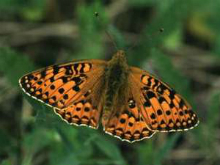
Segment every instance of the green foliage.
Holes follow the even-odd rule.
[[[95,142],[95,146],[96,144],[98,148],[109,157],[110,160],[114,160],[110,163],[120,165],[124,165],[126,164],[125,161],[120,152],[118,149],[116,144],[112,143],[101,137],[99,137]]]
[[[195,130],[195,132],[198,138],[197,142],[200,147],[205,151],[207,157],[211,157],[214,159],[216,159],[216,154],[215,150],[216,144],[215,145],[216,138],[219,136],[216,136],[217,129],[216,129],[218,126],[220,118],[219,114],[220,104],[219,99],[220,101],[220,94],[218,90],[217,92],[215,92],[211,93],[208,103],[209,108],[207,110],[206,119],[201,118],[201,126],[197,129],[199,130]]]
[[[197,79],[190,78],[179,69],[173,66],[173,56],[168,54],[170,50],[179,52],[179,47],[187,45],[185,40],[189,39],[189,45],[205,43],[209,46],[196,48],[208,51],[203,63],[208,65],[212,57],[220,55],[220,41],[219,0],[208,1],[202,0],[193,0],[189,1],[181,0],[129,0],[118,12],[115,8],[123,2],[117,1],[114,10],[110,9],[113,2],[106,2],[99,0],[89,2],[73,1],[48,1],[0,0],[0,21],[1,25],[8,21],[12,21],[26,25],[33,22],[48,25],[47,19],[54,16],[53,14],[47,15],[51,10],[62,18],[60,24],[66,21],[73,23],[78,27],[78,37],[73,40],[69,40],[62,36],[58,38],[54,37],[42,37],[35,34],[31,37],[36,37],[37,42],[24,45],[13,46],[9,43],[7,47],[0,46],[0,165],[37,165],[41,164],[56,165],[128,165],[133,164],[144,165],[148,164],[153,165],[172,164],[176,165],[183,164],[219,164],[219,135],[219,122],[220,94],[219,89],[209,83],[207,77],[201,82]],[[18,85],[18,81],[21,76],[32,71],[48,62],[52,54],[57,54],[57,60],[70,61],[67,59],[107,59],[106,53],[111,54],[118,49],[126,49],[129,64],[148,70],[146,64],[152,63],[154,74],[172,87],[192,104],[200,119],[200,125],[195,129],[186,133],[157,134],[153,138],[131,144],[124,142],[105,134],[101,128],[94,130],[90,128],[72,126],[61,120],[59,116],[54,114],[53,109],[24,94],[25,99],[29,101],[33,108],[29,107],[26,102],[22,102],[23,97]],[[169,160],[170,152],[182,149],[204,154],[198,159],[177,161]],[[215,68],[199,65],[200,59],[192,61],[196,64],[189,69],[201,70],[208,74],[213,73],[211,77],[219,77],[219,68],[218,61],[215,61]],[[7,34],[1,33],[0,43],[10,41],[17,35],[35,27],[21,29],[13,33]],[[141,19],[141,23],[134,19],[126,17],[131,13],[136,17],[141,17],[136,12],[145,13],[145,10],[150,13],[148,20]],[[105,39],[109,40],[105,33],[105,29],[109,33],[117,48],[110,43],[106,46]],[[206,92],[201,106],[199,101],[195,102],[193,98],[199,98],[201,90]],[[37,62],[39,52],[49,54],[41,59],[46,63]],[[130,20],[130,27],[123,27],[124,18]],[[45,50],[54,43],[60,46],[54,50]],[[138,31],[133,30],[140,23],[143,28]],[[75,4],[70,11],[66,11],[69,4]],[[111,12],[116,12],[116,18],[110,18]],[[70,41],[74,48],[67,49]],[[99,13],[99,17],[94,16],[95,11]],[[158,32],[160,28],[164,29],[163,33]],[[128,12],[122,16],[124,10]],[[194,38],[200,41],[195,43]],[[211,87],[215,89],[210,92]]]
[[[81,41],[80,46],[80,50],[79,55],[81,59],[102,58],[103,51],[102,38],[102,29],[105,25],[106,23],[106,19],[104,11],[100,2],[101,1],[96,1],[93,5],[89,6],[83,5],[78,7],[77,13],[78,15],[78,21],[80,32]],[[95,12],[99,13],[98,17],[95,16]]]
[[[140,145],[139,150],[138,148],[139,163],[138,163],[139,165],[146,164],[146,161],[149,164],[155,165],[159,165],[162,164],[163,159],[167,157],[175,145],[177,141],[180,136],[181,135],[177,134],[173,136],[172,136],[167,139],[165,143],[158,147],[155,147],[155,145],[152,140],[148,142],[143,145]]]
[[[1,48],[0,46],[0,71],[4,73],[5,76],[7,76],[8,81],[14,85],[18,85],[18,79],[23,75],[26,73],[27,73],[34,69],[34,65],[33,64],[27,57],[23,56],[22,56],[17,52],[16,52],[9,48]]]
[[[177,143],[178,137],[181,135],[177,134],[173,136],[168,139],[165,144],[164,144],[156,151],[155,152],[154,159],[154,163],[152,164],[157,165],[161,165],[161,163],[166,156],[168,156],[170,152],[175,145],[176,141]]]
[[[29,0],[28,3],[28,5],[25,5],[23,8],[23,12],[22,10],[21,17],[22,17],[27,20],[30,21],[40,21],[43,17],[44,16],[44,12],[46,5],[46,1],[42,0],[31,0],[31,1]]]
[[[20,15],[18,16],[28,21],[39,21],[43,16],[43,12],[45,9],[46,1],[42,0],[36,0],[38,1],[32,0],[27,1],[23,0],[1,0],[0,3],[0,12],[5,19],[12,19],[8,17],[10,16],[13,18],[15,14],[16,14]],[[9,16],[4,14],[7,13],[9,14]]]

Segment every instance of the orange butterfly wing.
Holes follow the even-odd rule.
[[[140,93],[137,96],[140,101],[141,109],[141,113],[146,123],[151,130],[156,131],[168,132],[173,131],[182,131],[194,128],[199,122],[199,121],[196,115],[192,110],[192,107],[178,94],[172,89],[168,85],[152,76],[147,72],[135,67],[131,67],[132,82],[137,86],[134,86],[136,93]]]
[[[118,105],[114,106],[112,110],[111,111],[111,115],[107,122],[104,122],[104,120],[102,120],[102,124],[106,133],[114,136],[122,140],[123,141],[131,142],[139,141],[146,138],[151,138],[155,132],[150,130],[143,118],[141,114],[140,107],[137,102],[135,96],[132,92],[132,86],[128,86],[129,89],[123,89],[123,92],[127,92],[125,95],[125,99],[121,99],[126,101],[124,102],[119,102]],[[119,97],[124,97],[121,95],[119,95]]]
[[[85,125],[89,126],[93,128],[97,128],[98,126],[100,115],[102,108],[102,104],[101,95],[104,84],[104,80],[103,75],[106,62],[101,60],[92,60],[86,61],[71,62],[71,63],[50,66],[40,70],[33,72],[22,77],[19,81],[20,86],[24,92],[33,98],[38,100],[53,108],[55,112],[63,119],[67,122],[71,124],[80,125]]]

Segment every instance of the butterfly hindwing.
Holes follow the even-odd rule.
[[[124,141],[132,142],[139,141],[143,139],[152,137],[155,132],[150,130],[149,129],[140,112],[140,109],[135,99],[132,94],[132,90],[129,90],[129,92],[126,98],[124,103],[120,103],[117,105],[113,107],[112,112],[113,112],[111,117],[109,118],[107,122],[103,122],[104,131],[109,134],[114,136]]]
[[[55,112],[61,116],[64,120],[71,124],[80,125],[87,125],[92,127],[97,128],[99,120],[99,116],[101,109],[101,97],[100,95],[103,84],[103,78],[104,70],[106,63],[105,61],[97,60],[91,60],[87,61],[82,61],[74,62],[66,64],[56,65],[50,66],[45,68],[31,73],[24,76],[20,79],[20,85],[25,93],[33,98],[38,100],[54,108]]]
[[[192,110],[192,107],[178,94],[171,88],[166,84],[159,80],[154,77],[147,72],[135,67],[131,67],[133,78],[134,83],[139,86],[139,91],[140,95],[139,96],[141,103],[142,107],[141,108],[141,112],[146,122],[151,130],[158,131],[166,132],[173,131],[181,131],[191,129],[198,124],[198,119],[196,115]]]

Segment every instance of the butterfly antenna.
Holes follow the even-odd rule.
[[[164,32],[164,28],[160,28],[157,32],[149,36],[146,36],[150,39],[148,40],[152,40],[152,39],[154,36],[159,34],[160,33]],[[126,50],[129,51],[136,47],[138,45],[139,41],[139,39],[137,39],[133,45]]]
[[[110,40],[113,44],[116,50],[119,50],[115,41],[110,33],[105,29],[105,31],[104,29],[105,33]],[[98,21],[100,21],[99,13],[97,12],[94,13],[94,14]]]

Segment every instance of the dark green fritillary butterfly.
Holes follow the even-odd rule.
[[[85,60],[58,65],[51,66],[35,71],[24,76],[18,81],[22,89],[26,94],[39,101],[40,101],[53,108],[55,113],[59,115],[67,123],[79,126],[88,126],[97,129],[101,120],[104,131],[109,134],[119,138],[124,141],[131,142],[138,141],[143,139],[152,137],[157,132],[185,131],[194,128],[199,122],[197,117],[188,103],[182,97],[166,84],[153,76],[148,72],[135,67],[128,66],[126,60],[124,51],[118,50],[110,61],[96,60]]]

